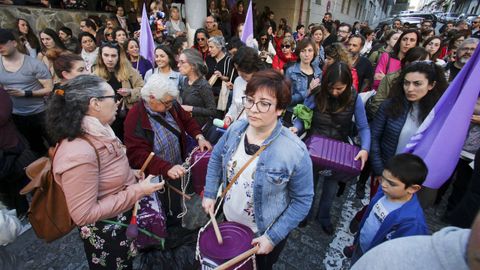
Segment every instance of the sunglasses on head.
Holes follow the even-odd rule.
[[[291,48],[291,45],[287,44],[284,45],[283,43],[281,46],[282,50],[283,48],[287,48],[287,49]]]

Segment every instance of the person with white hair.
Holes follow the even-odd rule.
[[[141,100],[131,108],[125,120],[125,144],[127,148],[127,155],[131,166],[139,169],[152,151],[155,155],[145,170],[145,174],[161,175],[169,185],[181,189],[179,180],[186,172],[185,168],[181,165],[187,156],[187,134],[196,139],[202,151],[213,149],[211,145],[202,134],[201,128],[188,112],[183,109],[177,102],[179,92],[175,85],[158,74],[153,74],[141,90]],[[158,194],[167,215],[167,226],[181,226],[181,219],[177,217],[182,211],[181,203],[182,197],[169,189],[164,194]]]

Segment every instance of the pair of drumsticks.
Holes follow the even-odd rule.
[[[212,208],[209,212],[210,218],[219,244],[223,244],[223,239],[221,234],[214,214],[213,210]],[[149,164],[153,158],[155,152],[151,152],[143,164],[140,170],[140,175],[142,175]],[[188,195],[184,193],[180,190],[169,184],[169,183],[165,182],[165,185],[172,190],[182,196],[189,200],[192,198]],[[133,213],[133,217],[131,218],[136,217],[136,216],[138,209],[139,206],[137,201],[134,207]]]

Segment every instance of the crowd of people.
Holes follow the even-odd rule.
[[[68,209],[83,241],[90,269],[131,269],[137,247],[126,237],[125,228],[102,222],[106,218],[129,223],[135,203],[143,197],[165,188],[165,192],[158,194],[166,215],[167,236],[163,252],[181,249],[194,268],[196,231],[182,227],[183,197],[171,188],[184,189],[182,179],[188,172],[183,164],[193,145],[212,151],[207,173],[202,205],[206,213],[214,211],[219,186],[227,189],[221,210],[226,220],[246,225],[256,234],[251,245],[259,245],[256,262],[259,269],[271,269],[281,253],[292,229],[317,221],[324,234],[333,235],[336,227],[331,218],[333,200],[343,194],[346,185],[355,182],[358,199],[365,198],[365,186],[370,183],[370,203],[355,216],[350,225],[355,241],[344,249],[344,256],[351,258],[354,269],[374,269],[375,262],[391,253],[416,254],[415,250],[426,252],[429,232],[422,208],[427,206],[421,192],[428,170],[421,158],[403,153],[407,144],[445,91],[477,49],[480,36],[480,16],[472,24],[447,22],[438,32],[432,22],[425,19],[420,26],[404,25],[398,19],[374,33],[367,22],[346,23],[334,20],[328,11],[322,19],[307,26],[297,25],[294,32],[283,17],[276,23],[274,12],[267,7],[260,15],[255,9],[255,39],[251,48],[240,41],[247,12],[243,0],[230,7],[227,0],[211,0],[208,4],[204,28],[195,29],[192,47],[187,42],[187,31],[178,7],[154,1],[150,6],[149,17],[156,48],[154,64],[140,55],[138,21],[130,22],[123,7],[117,7],[113,16],[104,21],[94,16],[79,21],[80,34],[64,26],[56,30],[47,28],[35,33],[26,19],[18,18],[11,29],[0,29],[0,199],[21,218],[27,213],[29,201],[18,193],[27,181],[23,169],[36,158],[47,155],[53,147],[53,175],[65,194]],[[472,116],[463,156],[450,158],[459,160],[455,171],[434,197],[437,204],[450,193],[443,221],[462,228],[470,228],[480,207],[478,184],[478,150],[480,146],[480,109],[478,103]],[[360,161],[362,171],[359,177],[312,163],[305,142],[316,135],[359,146],[355,159]],[[454,237],[472,246],[479,241],[465,230],[436,232],[431,238]],[[456,269],[466,269],[476,264],[475,253],[458,250],[463,259],[455,258]],[[138,171],[151,152],[155,154],[143,174]],[[166,179],[168,186],[150,181],[154,174]],[[220,132],[214,124],[216,118],[222,120],[226,131]],[[403,237],[409,237],[418,244],[407,249],[408,243]],[[2,245],[13,241],[14,237],[0,237]],[[0,230],[18,223],[2,221]],[[450,256],[436,262],[450,264]],[[319,206],[313,206],[314,196],[319,196]]]

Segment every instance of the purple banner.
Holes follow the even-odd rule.
[[[141,25],[139,42],[140,47],[140,51],[139,54],[143,57],[151,62],[154,67],[155,65],[155,57],[154,55],[155,45],[149,22],[149,19],[146,11],[146,7],[144,3],[143,7]]]
[[[252,3],[250,0],[250,2],[246,16],[246,17],[241,38],[241,41],[245,43],[246,45],[250,47],[254,47],[253,42],[254,37],[253,26],[253,16],[252,7]]]
[[[461,70],[424,121],[415,135],[411,138],[404,151],[418,155],[424,160],[428,167],[429,172],[426,180],[424,186],[435,189],[440,187],[451,175],[455,168],[461,153],[466,137],[475,105],[479,96],[480,88],[478,83],[480,76],[480,45],[470,59]]]

